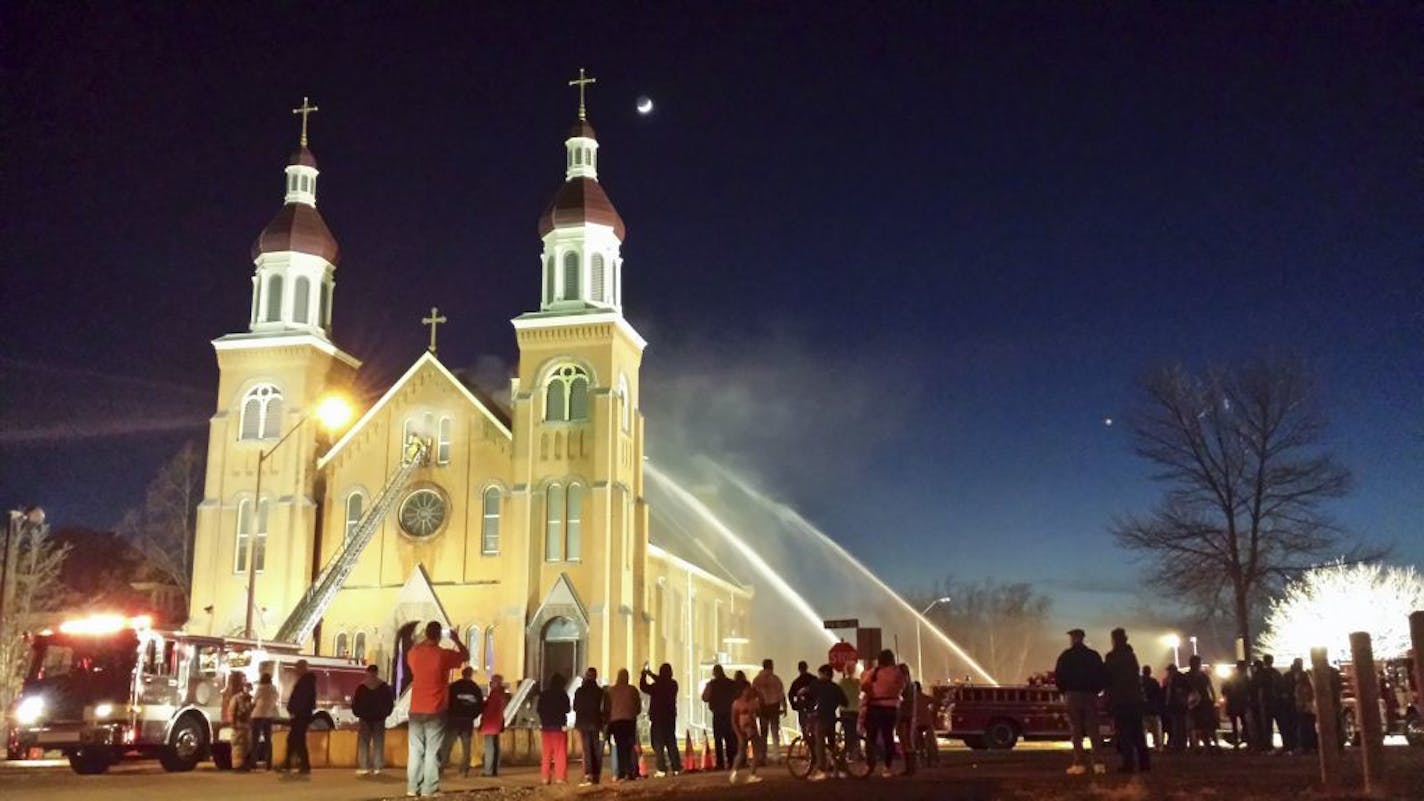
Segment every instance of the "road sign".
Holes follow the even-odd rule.
[[[874,659],[882,649],[881,628],[857,628],[856,648],[859,653],[866,655],[866,659]]]
[[[843,672],[849,665],[853,665],[858,660],[858,653],[855,647],[843,641],[835,644],[829,649],[828,662],[834,671]]]
[[[823,621],[823,627],[828,630],[843,629],[856,629],[859,625],[858,619],[830,619]]]

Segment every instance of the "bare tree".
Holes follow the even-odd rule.
[[[923,598],[910,596],[920,609],[936,597],[950,597],[949,603],[935,605],[929,615],[930,619],[963,647],[991,674],[1001,681],[1021,681],[1038,668],[1045,668],[1052,656],[1051,643],[1045,628],[1052,600],[1039,594],[1027,583],[1003,583],[988,579],[963,583],[950,576],[942,582],[934,594]]]
[[[182,591],[182,608],[186,609],[190,590],[197,505],[202,498],[204,462],[202,452],[190,441],[161,467],[147,489],[142,507],[127,511],[115,529],[131,541],[142,555],[149,568]]]
[[[69,549],[53,541],[42,511],[35,509],[22,514],[12,512],[11,527],[3,556],[5,582],[0,591],[3,595],[3,612],[0,616],[0,709],[9,709],[23,681],[28,654],[24,633],[46,622],[45,613],[55,610],[64,596],[64,589],[59,580],[60,569]]]
[[[1230,368],[1213,368],[1196,375],[1179,365],[1151,372],[1143,381],[1144,402],[1131,419],[1136,452],[1154,466],[1153,479],[1167,486],[1165,497],[1151,514],[1119,518],[1111,528],[1119,544],[1151,562],[1149,578],[1156,588],[1176,594],[1208,616],[1226,605],[1249,656],[1254,617],[1262,599],[1291,576],[1342,553],[1344,535],[1324,509],[1326,501],[1348,493],[1352,476],[1320,447],[1326,421],[1313,404],[1314,384],[1299,362],[1286,358],[1259,358]],[[1366,558],[1366,554],[1351,552],[1347,558]]]

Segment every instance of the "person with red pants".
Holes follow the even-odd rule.
[[[893,652],[887,649],[881,651],[877,659],[877,665],[863,674],[860,685],[865,699],[862,706],[868,763],[873,771],[877,755],[883,756],[882,777],[893,777],[893,766],[895,734],[899,706],[905,687],[905,679],[896,665]]]
[[[537,709],[541,727],[541,753],[540,772],[543,784],[548,785],[551,781],[563,784],[567,781],[568,747],[566,725],[571,706],[567,691],[567,681],[560,673],[555,673],[546,683],[539,697]]]

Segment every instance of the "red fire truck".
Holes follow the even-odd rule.
[[[967,684],[938,685],[933,691],[941,712],[936,730],[941,737],[961,739],[968,747],[975,749],[1012,749],[1020,739],[1030,741],[1068,740],[1071,736],[1067,708],[1059,691],[1050,684],[1033,684],[992,686]],[[1112,736],[1111,716],[1099,715],[1104,739]]]
[[[294,678],[294,663],[305,658],[317,680],[318,709],[314,730],[355,724],[350,711],[351,697],[364,675],[363,668],[346,660],[298,655],[294,646],[153,629],[147,617],[96,615],[63,622],[56,628],[30,636],[31,657],[21,692],[9,713],[12,720],[9,751],[22,754],[35,749],[62,751],[77,773],[101,773],[124,756],[156,757],[167,771],[186,771],[214,755],[223,724],[225,689],[235,671],[255,683],[260,673],[269,673],[284,698]]]

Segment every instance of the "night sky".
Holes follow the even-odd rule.
[[[170,452],[204,434],[217,382],[210,339],[247,327],[251,242],[282,204],[282,169],[298,135],[290,109],[312,96],[312,147],[321,164],[320,209],[342,246],[334,308],[336,342],[365,361],[364,387],[374,398],[423,351],[422,315],[436,303],[452,320],[441,332],[441,360],[502,382],[516,356],[509,319],[539,302],[537,217],[563,178],[563,139],[575,116],[576,93],[565,85],[581,65],[599,80],[590,91],[590,119],[600,135],[600,178],[627,223],[625,313],[647,338],[644,399],[654,459],[703,450],[753,474],[901,588],[925,587],[945,575],[1037,581],[1068,618],[1140,602],[1136,570],[1106,532],[1114,515],[1147,509],[1158,495],[1120,422],[1142,372],[1162,362],[1232,360],[1273,348],[1295,351],[1317,372],[1334,452],[1356,472],[1357,490],[1333,509],[1362,540],[1396,543],[1395,561],[1424,564],[1424,285],[1419,168],[1419,19],[1403,4],[1021,4],[978,4],[597,4],[431,4],[401,12],[391,4],[7,4],[0,26],[4,108],[0,254],[7,312],[0,321],[4,503],[43,503],[57,525],[111,526]],[[642,93],[657,105],[645,118],[633,109]]]

